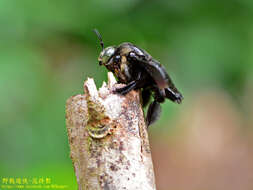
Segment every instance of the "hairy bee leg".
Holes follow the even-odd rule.
[[[149,106],[146,118],[146,122],[147,126],[148,127],[156,121],[160,117],[161,109],[160,103],[155,100],[149,105]]]
[[[146,118],[146,122],[147,126],[151,125],[152,124],[157,120],[159,119],[161,111],[161,108],[160,103],[164,102],[165,100],[165,93],[164,89],[160,89],[158,86],[154,86],[153,88],[154,94],[154,100],[149,106]]]
[[[151,96],[151,90],[149,89],[143,89],[142,92],[142,106],[145,107],[146,107],[150,100]]]
[[[179,92],[175,92],[173,91],[169,88],[165,88],[165,97],[173,101],[173,102],[177,102],[179,104],[182,102],[183,98],[183,97]]]

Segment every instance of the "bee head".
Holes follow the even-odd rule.
[[[100,65],[107,65],[111,64],[109,62],[110,59],[114,54],[116,50],[117,49],[113,46],[110,46],[104,49],[104,44],[101,36],[97,29],[94,29],[95,34],[96,34],[100,41],[100,44],[102,48],[102,52],[100,54],[98,58],[99,64]]]
[[[114,55],[116,48],[112,46],[110,46],[108,47],[104,49],[103,49],[98,58],[99,64],[100,65],[108,65],[109,63],[110,58]]]

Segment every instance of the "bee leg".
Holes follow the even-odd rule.
[[[131,82],[124,87],[120,88],[118,88],[114,91],[122,95],[124,95],[131,91],[132,90],[136,87],[136,81],[133,81]]]
[[[156,87],[153,89],[155,93],[154,99],[155,99],[149,106],[146,118],[146,121],[147,127],[154,123],[155,121],[159,119],[161,111],[161,108],[160,103],[164,102],[165,100],[165,94],[164,90],[162,90],[157,87]]]
[[[142,92],[142,106],[145,107],[146,107],[150,100],[151,96],[151,90],[146,88],[147,89],[143,89]]]
[[[183,97],[179,92],[175,92],[173,91],[169,88],[165,88],[165,97],[173,101],[173,102],[177,102],[179,105],[183,99]]]
[[[120,93],[118,94],[124,95],[131,91],[131,90],[136,89],[142,88],[143,85],[145,81],[144,78],[141,78],[141,73],[138,73],[137,79],[132,81],[129,83],[124,87],[116,89],[115,92]]]
[[[146,123],[147,127],[148,127],[152,124],[160,117],[161,109],[160,103],[155,100],[149,105],[149,106],[146,118]]]

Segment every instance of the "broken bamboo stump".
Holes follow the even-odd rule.
[[[156,189],[150,148],[148,139],[148,135],[140,100],[139,91],[132,91],[124,96],[116,94],[112,91],[117,87],[122,87],[124,84],[116,84],[116,81],[112,73],[108,73],[108,84],[104,83],[98,92],[93,79],[87,79],[84,84],[84,94],[80,94],[69,98],[66,105],[66,118],[68,137],[70,148],[70,154],[74,168],[79,190],[119,190],[123,189],[130,190],[143,189],[148,190],[152,190]]]

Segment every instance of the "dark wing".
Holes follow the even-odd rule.
[[[160,89],[167,88],[169,87],[169,82],[170,84],[171,80],[168,75],[164,67],[157,61],[153,59],[147,60],[143,59],[138,59],[139,63],[149,74],[154,80],[157,84]]]
[[[173,89],[176,89],[172,81],[168,75],[164,67],[156,60],[151,57],[151,55],[149,58],[148,54],[146,55],[138,55],[135,53],[130,53],[131,60],[128,60],[134,64],[137,64],[148,72],[149,74],[154,80],[157,84],[160,89],[162,89],[170,87]]]
[[[171,99],[171,100],[179,103],[182,101],[183,97],[179,91],[177,89],[171,79],[167,73],[165,69],[158,61],[154,59],[150,56],[148,54],[144,55],[140,55],[132,54],[130,53],[131,60],[129,61],[133,63],[133,64],[137,64],[148,72],[149,75],[153,78],[157,85],[160,89],[165,89],[165,93],[167,98]]]

